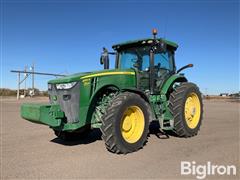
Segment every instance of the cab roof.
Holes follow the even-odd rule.
[[[112,48],[115,50],[123,49],[125,48],[143,45],[147,44],[151,44],[153,42],[154,38],[148,38],[146,39],[141,39],[130,41],[128,41],[121,43],[113,45]],[[168,47],[169,45],[169,47],[174,49],[175,51],[178,47],[178,44],[174,42],[166,40],[166,39],[161,38],[157,38],[158,41],[160,41],[160,40],[167,44]]]

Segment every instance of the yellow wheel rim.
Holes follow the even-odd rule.
[[[191,93],[186,100],[185,105],[185,119],[187,124],[189,128],[193,129],[196,128],[199,122],[201,113],[201,108],[200,101],[197,94],[195,93]]]
[[[123,139],[129,143],[134,143],[138,141],[141,137],[143,133],[144,129],[145,123],[144,115],[142,111],[139,107],[135,106],[131,106],[127,108],[124,113],[123,116],[121,123],[121,132]]]

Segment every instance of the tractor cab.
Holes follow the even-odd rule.
[[[174,53],[178,46],[178,45],[174,43],[161,38],[156,38],[157,32],[154,28],[153,33],[153,38],[144,39],[133,41],[129,41],[124,43],[113,45],[113,49],[114,49],[116,53],[110,53],[112,54],[116,54],[116,59],[115,68],[121,70],[130,69],[134,69],[137,75],[137,83],[138,89],[144,91],[148,91],[152,94],[158,94],[161,87],[166,79],[168,79],[171,75],[175,74],[176,70],[174,58]],[[104,49],[104,52],[101,58],[105,68],[109,68],[109,59],[106,53],[106,49]]]

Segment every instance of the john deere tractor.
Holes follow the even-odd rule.
[[[163,132],[173,132],[176,136],[188,138],[197,135],[201,125],[203,108],[200,90],[194,83],[188,82],[187,78],[181,72],[183,69],[194,66],[190,64],[176,70],[175,62],[175,52],[179,45],[175,43],[162,38],[156,38],[157,30],[154,29],[152,38],[130,41],[114,45],[112,47],[114,51],[109,53],[105,47],[99,62],[104,65],[104,70],[98,71],[75,74],[48,81],[48,88],[50,103],[45,105],[43,104],[23,104],[21,107],[21,116],[27,120],[36,123],[48,125],[55,133],[61,139],[67,140],[76,135],[88,132],[92,128],[100,128],[107,149],[113,153],[124,154],[136,151],[142,148],[146,143],[148,137],[149,127],[149,123],[153,121],[159,122],[160,127]],[[115,56],[115,68],[109,71],[109,55]]]

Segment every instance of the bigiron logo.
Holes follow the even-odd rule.
[[[197,179],[204,179],[208,176],[221,175],[228,175],[235,176],[236,174],[236,166],[234,165],[219,165],[213,164],[209,161],[205,164],[196,164],[196,162],[194,161],[190,162],[186,161],[181,161],[181,175],[192,175],[196,176]]]

